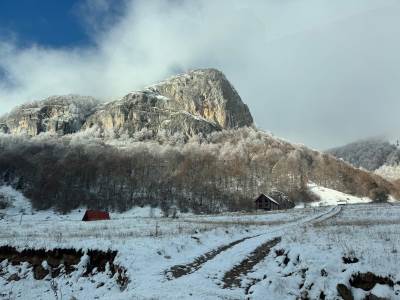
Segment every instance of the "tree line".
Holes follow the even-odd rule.
[[[0,135],[0,173],[2,181],[19,189],[31,200],[34,208],[39,209],[55,208],[62,212],[67,212],[80,206],[122,211],[138,206],[148,205],[161,207],[165,211],[174,206],[183,211],[191,211],[195,213],[214,213],[224,211],[249,210],[254,208],[254,199],[261,193],[271,193],[278,190],[292,202],[303,202],[313,200],[313,196],[308,192],[307,183],[311,181],[317,184],[361,196],[367,196],[373,189],[381,188],[387,192],[397,192],[396,187],[377,176],[353,168],[341,161],[301,146],[295,146],[252,128],[218,132],[206,137],[195,137],[185,143],[177,144],[164,141],[123,142],[117,146],[108,140],[86,137],[82,139],[75,136],[27,138],[4,135]]]

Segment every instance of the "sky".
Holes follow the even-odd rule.
[[[288,140],[322,150],[362,138],[388,133],[396,135],[400,127],[400,7],[399,0],[262,0],[244,1],[234,0],[204,1],[190,0],[40,0],[0,0],[0,114],[7,112],[18,104],[45,98],[51,95],[74,94],[91,95],[107,101],[117,99],[130,92],[164,79],[178,72],[199,68],[214,67],[224,72],[248,105],[258,127]]]

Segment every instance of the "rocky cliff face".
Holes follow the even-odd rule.
[[[248,108],[242,101],[240,97],[234,88],[220,71],[212,69],[190,71],[188,74],[177,76],[159,84],[149,87],[149,90],[174,100],[176,107],[215,123],[222,128],[227,129],[249,126],[254,122]]]
[[[207,134],[220,129],[219,125],[189,113],[183,110],[174,109],[175,101],[150,92],[134,92],[124,97],[120,100],[106,104],[89,117],[83,127],[83,129],[92,128],[94,125],[103,130],[116,135],[117,137],[124,134],[131,136],[138,132],[145,130],[153,136],[163,130],[167,135],[182,134],[187,137],[200,133]]]
[[[44,132],[58,133],[62,135],[76,132],[80,130],[87,117],[92,114],[98,105],[98,101],[91,97],[78,96],[74,95],[69,95],[65,96],[53,96],[41,101],[23,105],[15,109],[10,113],[0,119],[0,132],[14,134],[26,134],[30,136],[34,136]]]
[[[149,87],[142,91],[131,93],[119,100],[100,105],[94,99],[75,96],[61,97],[54,97],[33,104],[21,106],[0,121],[0,132],[16,134],[23,133],[34,136],[42,132],[53,132],[61,134],[73,133],[78,131],[96,127],[105,132],[111,133],[116,136],[127,135],[131,136],[138,132],[145,130],[154,136],[161,132],[171,135],[178,134],[188,137],[201,133],[207,134],[217,130],[235,128],[253,125],[253,120],[248,108],[242,101],[237,92],[221,72],[213,69],[204,69],[177,76],[155,85]]]
[[[252,125],[253,120],[248,108],[242,101],[239,95],[221,72],[213,69],[206,69],[192,71],[186,74],[177,76],[155,85],[149,87],[143,91],[128,94],[120,100],[106,104],[89,118],[83,128],[89,128],[96,126],[107,132],[111,132],[118,136],[124,134],[131,136],[135,133],[145,129],[155,135],[162,131],[168,135],[180,134],[185,137],[189,137],[199,133],[207,134],[217,130],[242,127]]]

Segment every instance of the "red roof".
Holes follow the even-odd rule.
[[[95,210],[86,210],[86,211],[83,217],[82,221],[90,221],[105,220],[109,220],[110,218],[109,213],[105,211]]]

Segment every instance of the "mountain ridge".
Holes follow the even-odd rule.
[[[214,131],[253,125],[253,119],[247,106],[222,72],[215,69],[199,69],[175,76],[139,91],[131,92],[120,99],[102,104],[94,98],[81,96],[56,96],[50,97],[45,100],[19,106],[10,113],[0,118],[1,129],[3,133],[26,134],[31,137],[46,132],[62,134],[70,134],[96,126],[101,130],[119,136],[126,134],[130,136],[144,129],[152,131],[152,135],[156,136],[159,131],[164,131],[169,135],[182,134],[186,139],[200,133],[208,134]]]
[[[389,141],[389,139],[385,137],[374,137],[372,138],[360,140],[343,146],[334,148],[326,152],[353,165],[356,167],[362,168],[375,173],[390,180],[395,180],[400,179],[400,170],[399,166],[400,162],[400,150],[397,145]]]
[[[66,102],[62,97],[19,107],[0,122],[12,129],[6,134],[0,134],[0,180],[23,190],[32,201],[35,207],[43,209],[55,206],[65,212],[80,205],[125,210],[136,205],[151,205],[166,208],[175,205],[184,210],[190,209],[197,212],[217,212],[225,210],[251,209],[256,195],[279,190],[294,202],[312,201],[308,186],[310,182],[346,193],[378,200],[383,198],[375,195],[391,195],[395,198],[400,198],[400,187],[368,171],[358,169],[332,155],[312,150],[302,145],[295,145],[254,128],[252,115],[233,87],[221,72],[213,69],[191,71],[187,74],[177,76],[137,92],[132,92],[118,100],[100,104],[95,98],[88,104],[80,103],[80,96],[70,96]]]

